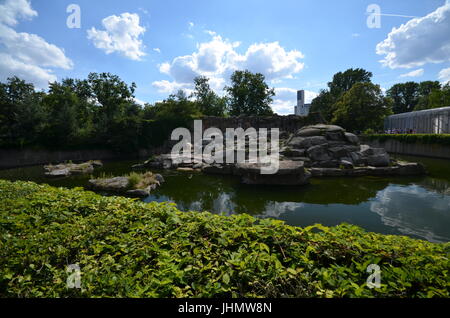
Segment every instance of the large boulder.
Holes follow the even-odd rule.
[[[129,179],[126,177],[114,177],[112,178],[108,178],[90,179],[89,182],[90,187],[95,190],[107,191],[118,192],[123,192],[128,190],[129,188]]]
[[[320,124],[316,125],[306,126],[298,130],[295,135],[301,137],[320,136],[320,135],[324,136],[328,133],[343,133],[345,130],[341,127],[333,125],[329,125]]]
[[[309,148],[308,147],[307,153],[309,157],[312,161],[328,161],[332,158],[329,153],[327,145],[316,145],[318,146],[313,146]]]
[[[246,163],[238,164],[236,168],[241,176],[241,182],[245,184],[279,185],[303,185],[309,183],[310,173],[305,171],[304,166],[302,161],[294,161],[287,160],[279,162],[279,168],[276,174],[261,174],[262,164],[260,163]]]
[[[354,134],[346,132],[344,135],[347,141],[352,144],[357,145],[359,145],[360,141],[359,143],[359,138]]]
[[[287,143],[288,147],[291,147],[297,149],[305,149],[318,145],[327,144],[327,140],[325,137],[321,136],[312,136],[310,137],[295,137],[290,141]]]
[[[48,177],[64,177],[72,175],[89,174],[94,172],[94,167],[100,167],[103,165],[100,161],[96,160],[94,161],[90,161],[77,164],[71,163],[72,162],[67,163],[63,163],[55,165],[44,165],[45,175]]]
[[[390,158],[388,154],[386,152],[385,154],[381,154],[373,155],[367,157],[367,163],[369,166],[378,167],[384,167],[389,166],[390,162]]]

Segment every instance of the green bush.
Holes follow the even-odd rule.
[[[219,216],[210,213],[180,212],[170,203],[146,203],[122,197],[105,197],[77,188],[72,190],[27,182],[0,181],[0,297],[271,297],[449,297],[450,244],[437,244],[405,237],[368,233],[358,227],[345,224],[330,228],[319,225],[302,228],[287,226],[282,221],[267,219],[256,219],[248,215]],[[78,264],[81,270],[81,289],[70,289],[65,286],[69,273],[65,271],[69,264]],[[381,288],[370,289],[365,285],[369,274],[366,270],[369,264],[378,264],[381,268]]]
[[[390,139],[392,140],[396,140],[407,143],[414,143],[433,144],[450,145],[450,134],[368,134],[364,136],[364,137],[370,140],[377,140],[383,142]]]

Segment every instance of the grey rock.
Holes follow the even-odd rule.
[[[333,141],[344,141],[345,139],[345,138],[344,134],[340,131],[336,132],[331,132],[329,131],[325,133],[327,139]]]
[[[350,152],[350,158],[351,158],[353,163],[357,165],[363,165],[367,164],[367,159],[359,152]]]
[[[296,132],[295,136],[300,137],[306,137],[317,136],[321,135],[321,130],[319,129],[305,127],[301,129]]]
[[[302,161],[294,161],[287,160],[279,162],[279,170],[274,174],[261,174],[262,164],[258,163],[246,163],[238,164],[237,168],[240,172],[241,178],[241,182],[247,184],[281,185],[303,185],[308,183],[311,175],[309,172],[305,171],[304,166]]]
[[[57,169],[45,172],[45,176],[50,177],[65,177],[70,175],[71,173],[69,169],[67,168],[63,168],[61,169]]]
[[[308,155],[312,161],[328,161],[332,158],[331,157],[328,152],[327,147],[326,145],[319,145],[315,146],[309,147],[307,151]]]
[[[128,196],[144,198],[149,196],[151,192],[151,188],[149,187],[145,188],[147,189],[142,189],[130,190],[126,191],[126,193]]]
[[[400,161],[398,162],[397,163],[398,169],[397,174],[402,176],[413,175],[423,175],[427,174],[427,172],[425,168],[422,164],[418,163],[406,162]]]
[[[344,168],[342,169],[353,169],[354,167],[352,162],[347,160],[341,160],[339,164]]]
[[[345,157],[349,156],[349,150],[344,146],[340,146],[342,147],[332,147],[328,149],[330,153],[331,153],[333,157],[338,159],[339,158]]]
[[[389,166],[390,162],[390,158],[388,154],[386,153],[382,154],[379,154],[371,155],[367,157],[367,163],[369,166],[378,167],[382,167]]]
[[[346,132],[344,135],[347,141],[352,144],[357,145],[359,145],[359,138],[354,134]]]
[[[360,153],[365,156],[382,155],[387,154],[386,150],[383,148],[373,148],[367,145],[361,145],[360,148]]]
[[[95,179],[91,179],[89,180],[89,184],[92,188],[96,190],[111,191],[120,192],[128,190],[129,185],[129,181],[127,177],[112,177],[114,178]]]

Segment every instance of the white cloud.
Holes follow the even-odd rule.
[[[193,85],[191,84],[180,83],[172,82],[166,80],[162,80],[160,81],[156,81],[152,83],[153,87],[154,87],[159,91],[157,92],[171,94],[176,92],[179,90],[188,90],[192,89]]]
[[[4,4],[0,4],[0,12],[2,12],[0,16],[0,23],[2,23],[11,26],[15,26],[18,22],[18,18],[29,19],[34,17],[38,15],[36,11],[31,8],[31,4],[26,0],[6,0]]]
[[[241,44],[240,42],[232,42],[228,39],[224,39],[219,35],[212,31],[204,31],[212,37],[210,41],[198,44],[197,51],[189,55],[181,56],[174,58],[171,62],[167,62],[158,66],[161,73],[169,75],[173,81],[166,80],[154,82],[153,85],[159,92],[173,92],[179,89],[193,89],[193,79],[197,76],[202,75],[210,78],[210,85],[218,94],[223,94],[222,90],[235,70],[242,70],[247,69],[253,72],[258,72],[264,74],[267,80],[276,83],[281,79],[292,78],[294,74],[300,72],[305,65],[299,61],[304,57],[302,53],[296,50],[288,51],[277,42],[252,44],[243,54],[239,54],[236,50]],[[279,106],[278,109],[287,109],[287,107]],[[290,107],[292,112],[293,104]],[[281,101],[276,104],[281,105]]]
[[[88,39],[92,40],[94,46],[106,52],[106,54],[110,54],[116,52],[132,60],[141,60],[141,58],[147,54],[144,51],[145,46],[140,38],[146,31],[145,27],[139,26],[140,19],[138,14],[125,12],[118,16],[114,15],[106,17],[102,20],[102,24],[105,30],[98,30],[93,27],[87,31],[88,35]]]
[[[438,75],[439,80],[444,84],[450,82],[450,67],[441,70]]]
[[[52,72],[51,70],[42,68],[36,65],[30,64],[19,60],[8,54],[4,53],[0,53],[0,80],[5,81],[8,77],[17,76],[20,78],[32,83],[38,88],[46,88],[49,82],[53,82],[57,80],[56,76]]]
[[[440,63],[450,60],[450,3],[447,3],[433,12],[423,17],[411,19],[406,24],[402,24],[399,28],[393,28],[385,40],[377,44],[376,49],[376,53],[380,55],[385,55],[382,64],[392,69],[399,68],[409,68],[418,67],[428,63]]]
[[[360,37],[360,34],[358,33],[353,33],[352,36],[353,37],[355,38]]]
[[[33,83],[39,88],[47,88],[49,81],[54,81],[57,79],[53,72],[53,68],[71,69],[74,63],[65,55],[64,50],[48,42],[39,35],[22,32],[16,32],[12,27],[18,24],[19,20],[37,16],[37,12],[32,9],[29,1],[21,0],[6,0],[0,7],[2,14],[0,18],[0,43],[2,47],[0,54],[1,58],[0,67],[0,80],[4,81],[7,77],[16,76]]]
[[[162,53],[161,52],[160,48],[154,48],[153,50],[158,53]]]
[[[192,22],[189,22],[188,25],[189,30],[190,30],[196,25]]]
[[[424,73],[424,69],[420,68],[422,69],[419,69],[403,74],[400,75],[401,78],[410,77],[419,77],[423,75]]]

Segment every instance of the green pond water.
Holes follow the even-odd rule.
[[[405,160],[421,162],[426,166],[430,174],[424,177],[370,177],[348,178],[330,178],[312,179],[309,186],[257,186],[240,184],[238,176],[218,176],[172,171],[157,171],[164,176],[166,182],[143,201],[168,201],[176,203],[179,209],[185,211],[207,211],[226,214],[246,213],[259,217],[269,217],[283,220],[288,224],[296,226],[306,226],[318,223],[328,226],[338,225],[344,222],[360,226],[369,231],[387,234],[399,234],[435,242],[450,242],[450,161],[417,157],[401,156]],[[45,177],[42,166],[34,166],[0,171],[0,178],[12,180],[28,180],[40,183],[47,183],[54,186],[73,187],[86,186],[88,179],[92,176],[76,176],[59,179],[49,179]],[[118,162],[106,162],[102,168],[96,170],[93,175],[98,177],[103,173],[118,175],[130,172],[130,167],[139,161],[120,161]]]

